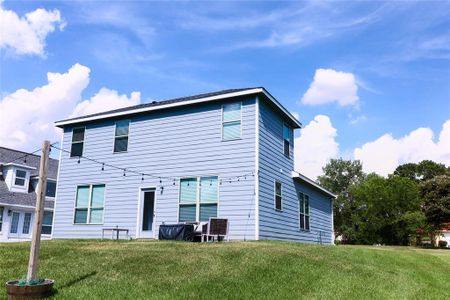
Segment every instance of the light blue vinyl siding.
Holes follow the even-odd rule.
[[[84,139],[83,155],[94,159],[164,177],[189,178],[198,176],[205,177],[216,176],[224,178],[255,172],[255,97],[239,100],[242,104],[242,138],[231,141],[222,142],[222,105],[226,103],[236,103],[237,99],[152,112],[136,116],[125,116],[130,121],[127,153],[113,154],[116,119],[85,124],[86,128]],[[116,226],[129,229],[132,237],[136,237],[139,192],[140,188],[156,188],[155,199],[155,232],[163,221],[167,224],[179,222],[179,179],[173,184],[173,180],[162,179],[161,186],[158,178],[145,177],[141,182],[141,176],[128,173],[124,177],[122,171],[104,167],[104,172],[99,165],[84,159],[77,163],[78,158],[70,158],[68,153],[63,153],[61,158],[59,178],[54,220],[53,238],[101,238],[101,229]],[[254,177],[248,176],[246,180],[218,185],[219,193],[217,216],[230,219],[230,239],[254,239],[255,230],[254,223],[255,210]],[[99,225],[87,224],[73,224],[77,185],[105,184],[103,224]],[[70,150],[72,135],[72,128],[65,128],[62,144],[63,149]],[[212,207],[205,206],[201,215],[207,218]]]
[[[260,143],[259,163],[260,167],[259,189],[260,193],[259,200],[259,239],[276,239],[315,243],[319,242],[321,236],[323,243],[332,243],[332,221],[330,196],[318,191],[307,184],[292,178],[292,173],[294,161],[292,154],[290,159],[283,154],[283,120],[278,113],[264,101],[260,101]],[[299,217],[299,202],[298,195],[300,191],[310,196],[310,231],[300,230]],[[283,192],[282,211],[275,210],[274,199],[274,180],[281,181]]]

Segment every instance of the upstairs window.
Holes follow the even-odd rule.
[[[78,157],[82,156],[83,152],[84,138],[85,133],[85,129],[84,127],[82,128],[74,128],[72,131],[72,141],[70,157]]]
[[[292,130],[288,125],[284,124],[283,125],[283,152],[286,157],[290,158],[291,153],[292,137]]]
[[[76,200],[75,209],[74,224],[102,224],[103,222],[104,199],[105,185],[88,185],[84,186],[78,186],[77,191],[77,195]]]
[[[278,181],[275,181],[275,201],[275,209],[278,210],[282,210],[282,183]]]
[[[21,187],[25,186],[26,180],[26,175],[27,175],[26,171],[20,170],[16,170],[15,175],[14,185],[16,186],[20,186]]]
[[[128,144],[129,124],[130,123],[127,119],[126,121],[120,121],[116,122],[115,132],[114,149],[114,153],[122,152],[126,152],[127,150]]]
[[[303,230],[309,230],[310,228],[310,215],[309,200],[309,196],[302,193],[299,193],[299,205],[300,209],[299,213],[300,223],[300,229]]]
[[[222,141],[241,139],[241,102],[228,104],[223,105],[222,110]]]
[[[179,222],[188,222],[207,221],[212,217],[217,217],[218,193],[218,177],[201,177],[195,178],[180,179],[179,213]]]
[[[54,181],[47,181],[46,194],[47,198],[48,197],[54,198],[56,193],[56,182]]]

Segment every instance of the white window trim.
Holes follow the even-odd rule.
[[[283,183],[280,181],[276,179],[274,181],[274,207],[275,211],[282,212],[283,210]],[[281,207],[280,209],[276,207],[276,196],[280,196],[281,198]],[[280,183],[281,187],[281,194],[279,195],[276,194],[276,184],[279,183]]]
[[[298,220],[299,230],[309,232],[311,228],[311,224],[310,209],[310,195],[303,192],[299,192],[298,195]],[[300,203],[301,205],[300,195],[302,194],[308,197],[308,214],[305,213],[302,215],[310,217],[309,218],[309,227],[308,229],[304,228],[301,227],[301,210]],[[303,223],[306,224],[306,222]]]
[[[107,191],[107,185],[103,183],[95,183],[91,184],[81,184],[76,186],[75,198],[73,212],[72,221],[72,225],[103,225],[104,223],[105,211],[105,206]],[[92,201],[92,187],[98,185],[104,185],[105,191],[104,189],[103,210],[102,219],[101,223],[91,223],[90,220],[91,218],[90,213],[92,208],[101,208],[99,207],[92,207],[91,203]],[[89,186],[89,195],[87,211],[87,219],[86,223],[75,223],[75,218],[77,206],[76,207],[77,202],[78,190],[79,187],[83,187],[85,186]]]
[[[13,171],[13,175],[14,173],[13,179],[12,186],[16,188],[25,189],[29,186],[29,172],[25,170],[18,168],[14,168]],[[16,178],[23,179],[24,179],[24,185],[17,185],[16,182]],[[17,171],[21,171],[25,172],[25,177],[17,177]]]
[[[293,142],[293,129],[290,125],[285,122],[283,122],[282,131],[282,150],[284,157],[291,159],[293,158],[294,147]],[[289,127],[289,136],[290,134],[289,141],[289,156],[285,155],[284,146],[284,140],[285,142],[284,133],[284,129],[285,125],[288,129]]]
[[[113,136],[114,136],[113,140],[112,151],[113,154],[126,153],[128,152],[129,147],[129,143],[130,137],[129,139],[131,126],[131,121],[130,119],[126,119],[124,120],[116,121],[114,124]],[[122,137],[126,137],[128,138],[127,145],[127,150],[125,151],[114,151],[115,149],[115,144],[116,138],[120,138]],[[116,134],[117,122],[121,122],[122,121],[128,121],[128,134],[126,135],[122,135],[116,136]]]
[[[50,180],[51,181],[55,183],[55,196],[56,196],[57,185],[57,181],[52,179],[47,179],[47,184]],[[56,197],[53,197],[45,195],[46,200],[47,198],[51,200],[54,200]],[[37,185],[36,186],[37,188]]]
[[[181,181],[184,179],[191,179],[195,178],[196,180],[196,203],[195,201],[196,207],[196,218],[195,222],[207,222],[205,221],[200,221],[200,191],[201,193],[200,186],[201,178],[216,177],[217,179],[217,203],[216,201],[217,209],[217,217],[219,217],[220,216],[219,211],[219,204],[220,198],[219,200],[220,190],[220,180],[219,176],[215,175],[206,175],[204,176],[192,176],[180,177],[178,181],[178,204],[177,217],[177,221],[180,222],[180,204],[183,205],[180,203],[181,197]]]
[[[243,125],[242,115],[243,107],[243,102],[241,101],[237,102],[231,102],[226,104],[222,104],[221,109],[221,139],[223,142],[239,140],[242,139]],[[240,123],[240,135],[238,138],[230,139],[224,139],[224,134],[223,136],[224,130],[224,124],[237,122],[239,121]],[[237,104],[235,103],[239,103],[240,107],[240,119],[237,119],[229,121],[224,121],[224,106],[228,105]]]
[[[74,158],[78,159],[80,157],[78,156],[72,156],[72,145],[75,143],[83,143],[83,146],[81,155],[83,155],[84,151],[84,145],[86,138],[86,126],[78,126],[80,127],[76,127],[72,128],[72,132],[70,148],[70,152],[69,154],[70,158]],[[84,131],[83,139],[82,141],[78,141],[74,142],[73,139],[73,131],[76,129],[82,129],[83,127]]]
[[[42,234],[41,232],[41,235],[48,237],[52,236],[53,232],[54,224],[54,215],[55,215],[54,211],[50,211],[46,210],[48,211],[44,211],[44,213],[47,212],[52,212],[52,225],[46,225],[42,224],[41,227],[44,226],[51,226],[51,234]]]

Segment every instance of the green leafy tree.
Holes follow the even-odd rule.
[[[351,243],[354,239],[355,232],[354,225],[353,214],[357,207],[353,200],[349,195],[348,191],[350,187],[358,184],[366,177],[362,169],[362,163],[358,160],[332,159],[323,169],[323,175],[318,177],[318,182],[323,186],[337,195],[337,197],[334,201],[334,228],[337,235],[342,235],[344,240]]]
[[[444,175],[442,176],[437,176],[427,181],[423,182],[420,186],[420,196],[422,197],[423,201],[422,209],[426,217],[427,223],[434,229],[438,231],[442,228],[443,224],[450,222],[450,176]]]
[[[349,193],[357,208],[354,212],[353,216],[354,234],[354,239],[356,243],[370,244],[377,243],[385,244],[406,245],[415,237],[416,230],[424,225],[424,218],[423,214],[420,210],[420,201],[418,188],[416,183],[412,180],[404,177],[396,176],[392,176],[385,178],[375,174],[370,174],[362,183],[351,187]]]
[[[443,164],[437,163],[433,161],[429,160],[424,160],[417,164],[415,163],[409,163],[398,166],[394,172],[394,175],[405,177],[418,182],[421,181],[425,181],[433,178],[440,175],[450,174],[450,169]]]

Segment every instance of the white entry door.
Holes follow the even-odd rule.
[[[31,234],[32,214],[31,212],[13,211],[12,211],[10,219],[9,235],[8,233],[9,238],[25,239],[30,238]]]
[[[140,198],[140,213],[139,220],[140,218],[139,231],[139,238],[154,238],[154,230],[155,208],[155,188],[149,189],[141,189]]]

